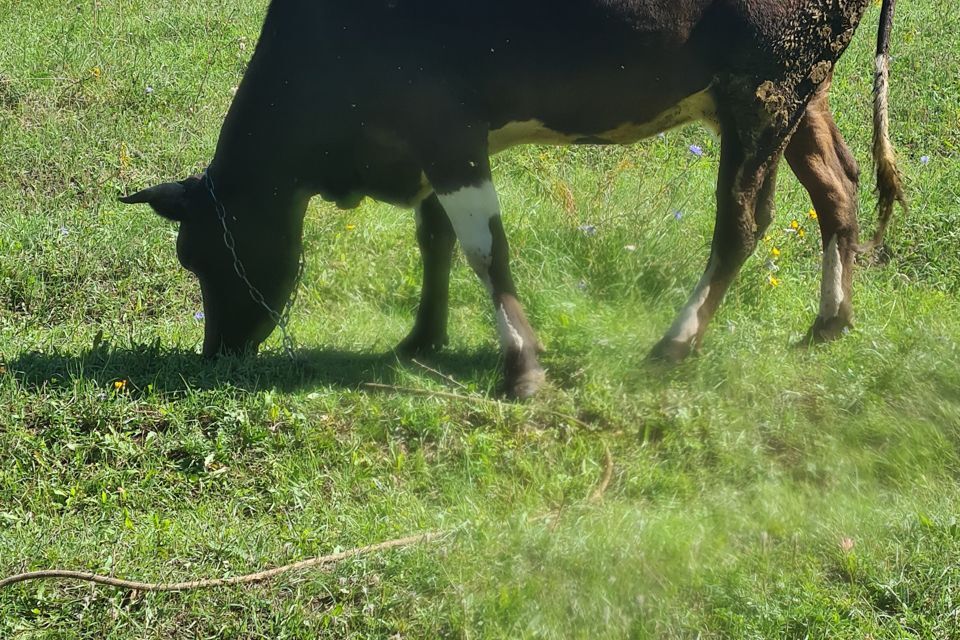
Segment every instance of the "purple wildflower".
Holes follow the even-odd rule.
[[[920,157],[920,163],[923,165],[927,165],[930,161],[931,160],[930,156],[926,155]]]
[[[673,214],[673,216],[676,221],[680,221],[682,219],[683,215],[682,211],[678,210],[676,210]]]
[[[204,320],[205,316],[203,312],[199,311],[194,314],[194,318],[198,321],[200,321]]]
[[[578,227],[578,231],[579,230],[588,236],[592,236],[596,235],[597,229],[595,225],[583,224]]]
[[[703,148],[697,145],[690,145],[689,148],[690,153],[699,158],[703,156],[704,152]]]
[[[69,235],[70,234],[70,230],[65,226],[60,226],[58,230],[60,235],[64,237]]]

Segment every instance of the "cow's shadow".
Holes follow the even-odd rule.
[[[366,383],[393,384],[413,371],[430,375],[424,367],[401,359],[393,352],[351,351],[335,348],[299,349],[291,356],[279,351],[268,351],[254,356],[207,359],[192,351],[163,348],[157,345],[136,345],[128,347],[104,346],[75,353],[55,353],[28,352],[6,361],[6,370],[26,388],[35,391],[72,385],[79,381],[110,389],[117,383],[128,393],[178,395],[193,391],[235,388],[249,391],[272,390],[291,392],[327,387],[362,389]],[[495,350],[445,350],[417,360],[429,367],[457,379],[469,380],[498,371],[498,356]]]

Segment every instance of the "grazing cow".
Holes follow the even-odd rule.
[[[815,341],[835,338],[852,321],[851,274],[858,243],[857,206],[858,167],[836,126],[827,102],[834,65],[849,43],[871,0],[328,0],[272,0],[255,53],[223,125],[214,158],[204,175],[153,187],[122,199],[125,203],[149,203],[160,215],[180,223],[177,246],[180,263],[199,277],[206,321],[203,351],[208,355],[256,348],[274,328],[297,280],[304,212],[309,199],[316,194],[347,209],[366,196],[415,209],[424,280],[415,326],[398,348],[405,355],[434,350],[447,342],[448,279],[455,239],[492,298],[504,361],[507,393],[520,398],[531,396],[544,381],[535,334],[524,315],[510,271],[507,244],[488,156],[522,143],[627,144],[693,120],[703,120],[722,134],[715,231],[706,271],[680,315],[650,355],[676,361],[695,349],[728,287],[770,223],[778,164],[783,155],[810,195],[818,212],[824,250],[822,302],[808,338]],[[872,244],[880,242],[895,201],[905,201],[888,136],[887,104],[888,46],[895,0],[883,0],[877,52],[874,149],[880,196],[880,224]]]

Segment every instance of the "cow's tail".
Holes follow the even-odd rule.
[[[897,167],[893,148],[889,134],[889,110],[888,105],[889,83],[889,43],[893,23],[895,0],[883,0],[882,4],[876,52],[876,67],[874,85],[874,112],[873,155],[879,196],[878,209],[878,225],[873,237],[867,242],[860,245],[860,252],[866,252],[882,245],[884,234],[891,218],[895,203],[899,203],[906,212],[907,203],[903,188],[902,175]]]

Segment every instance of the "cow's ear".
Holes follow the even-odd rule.
[[[120,197],[120,201],[126,204],[149,204],[159,215],[173,221],[182,222],[191,216],[191,196],[194,178],[183,181],[167,183],[148,188],[128,196]]]

